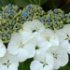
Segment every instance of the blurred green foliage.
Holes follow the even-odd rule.
[[[47,11],[47,10],[56,8],[60,8],[66,12],[66,13],[70,12],[70,0],[47,0],[47,3],[46,1],[43,5],[42,3],[43,8]]]
[[[29,4],[36,4],[41,5],[47,2],[47,0],[0,0],[0,9],[1,7],[1,6],[5,6],[6,4],[11,3],[18,5],[20,7],[24,7]]]
[[[56,8],[60,8],[64,10],[65,12],[69,12],[70,10],[70,0],[0,0],[0,9],[1,7],[1,6],[5,6],[6,4],[10,3],[18,5],[18,6],[23,8],[24,7],[28,4],[32,3],[30,4],[36,4],[41,5],[44,9],[44,10],[48,11],[47,10]]]

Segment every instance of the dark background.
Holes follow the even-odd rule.
[[[22,8],[26,6],[26,5],[31,3],[36,4],[38,4],[42,6],[45,11],[48,11],[49,9],[60,8],[66,12],[67,14],[70,10],[70,0],[0,0],[0,9],[2,5],[3,6],[4,6],[10,3],[13,4],[15,4]]]

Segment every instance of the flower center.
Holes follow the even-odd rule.
[[[53,53],[54,58],[57,59],[58,54]]]
[[[44,57],[44,61],[41,61],[39,62],[43,64],[43,68],[44,67],[49,64],[47,63],[45,58]]]
[[[36,30],[32,30],[32,33],[36,32]]]
[[[20,44],[20,46],[18,47],[23,48],[24,46],[24,45],[21,41]]]
[[[67,34],[65,40],[68,40],[68,43],[70,43],[70,38],[69,34]]]
[[[40,48],[37,46],[34,48],[37,50]]]
[[[11,64],[9,60],[5,63],[2,64],[8,67],[6,68],[9,68],[10,64]]]

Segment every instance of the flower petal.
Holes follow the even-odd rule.
[[[6,53],[6,48],[1,40],[0,41],[0,57],[3,57]]]

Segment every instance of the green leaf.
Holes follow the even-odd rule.
[[[60,70],[70,70],[70,66],[66,66],[59,69]]]
[[[33,59],[28,59],[28,60],[22,63],[20,63],[18,70],[30,70],[30,64]]]
[[[14,3],[20,6],[20,7],[24,7],[29,4],[36,4],[41,5],[46,2],[48,1],[46,0],[14,0]]]
[[[30,4],[29,0],[14,0],[14,3],[20,7],[24,7],[29,4]]]
[[[33,0],[34,2],[34,4],[42,5],[44,3],[48,1],[46,0]]]
[[[41,5],[46,2],[48,1],[46,0],[0,0],[0,9],[3,5],[4,6],[10,3],[18,5],[18,6],[23,8],[24,7],[29,4],[36,4]]]

